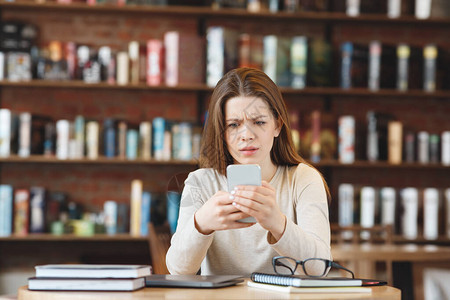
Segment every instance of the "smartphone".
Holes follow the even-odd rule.
[[[242,185],[252,185],[261,186],[261,170],[259,165],[253,164],[235,164],[233,165],[228,165],[227,169],[228,191],[231,192],[235,186]],[[237,221],[239,222],[250,223],[256,223],[256,219],[253,217],[248,217]]]

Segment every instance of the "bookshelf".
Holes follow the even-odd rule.
[[[1,20],[25,20],[42,28],[39,42],[43,44],[53,39],[97,45],[108,44],[122,49],[128,40],[138,39],[143,42],[154,34],[159,37],[166,31],[179,29],[204,36],[207,26],[219,24],[235,27],[238,22],[243,31],[293,35],[298,33],[330,40],[334,49],[338,49],[338,43],[348,39],[365,43],[373,38],[392,43],[397,42],[400,37],[408,42],[421,45],[427,42],[437,42],[445,49],[450,50],[446,35],[450,26],[450,18],[418,20],[413,15],[392,19],[380,14],[362,14],[357,17],[349,17],[342,12],[250,13],[243,10],[188,6],[91,6],[81,3],[66,5],[51,2],[41,3],[16,1],[0,3]],[[176,119],[199,122],[212,89],[202,82],[174,86],[149,86],[145,84],[112,85],[104,83],[87,84],[80,81],[55,81],[33,80],[28,82],[0,81],[0,104],[15,109],[40,113],[48,111],[54,118],[73,117],[78,113],[84,113],[89,117],[119,116],[128,120],[151,118],[161,115]],[[151,190],[162,192],[166,187],[164,183],[174,174],[196,169],[196,162],[108,159],[101,157],[96,160],[79,159],[65,160],[34,156],[25,159],[13,156],[0,159],[0,182],[10,182],[14,185],[47,184],[46,179],[56,180],[55,188],[79,189],[94,190],[93,177],[98,183],[111,181],[117,187],[111,192],[83,199],[87,205],[98,206],[111,195],[117,195],[120,201],[129,202],[129,184],[136,175],[148,182]],[[336,117],[345,114],[354,114],[359,124],[363,122],[368,109],[389,110],[400,116],[405,111],[405,123],[412,126],[416,121],[423,125],[425,130],[436,131],[450,128],[450,122],[446,114],[450,111],[450,90],[438,90],[432,93],[417,89],[402,92],[392,89],[373,91],[363,88],[340,89],[334,81],[333,87],[309,87],[302,89],[281,88],[289,108],[304,107],[326,111]],[[445,188],[450,174],[450,167],[437,164],[404,163],[399,165],[391,165],[386,162],[371,163],[360,159],[352,164],[342,164],[335,160],[325,160],[315,164],[324,174],[330,186],[333,198],[337,199],[337,188],[340,183],[373,184],[377,186],[392,185],[397,188],[408,186]],[[72,181],[80,182],[79,187],[63,183],[56,177],[74,173]],[[331,219],[336,220],[337,200],[331,203]],[[83,169],[88,169],[91,175],[84,179]],[[205,57],[195,57],[200,60],[204,71]],[[23,179],[23,173],[29,172],[31,178]],[[439,243],[449,243],[448,239],[440,238]],[[93,28],[94,34],[86,32],[88,26]],[[68,236],[48,240],[73,239]],[[75,200],[82,200],[81,194],[75,194]],[[135,36],[130,32],[138,28]],[[145,27],[153,28],[151,34]],[[145,104],[144,113],[139,109]],[[262,26],[268,23],[272,26]]]

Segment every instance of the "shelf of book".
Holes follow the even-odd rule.
[[[56,235],[48,233],[41,233],[39,234],[17,235],[13,235],[5,237],[0,237],[0,242],[14,242],[18,241],[37,242],[46,241],[50,242],[54,241],[57,242],[68,241],[73,242],[86,241],[90,242],[94,241],[103,242],[115,241],[122,242],[135,242],[148,241],[148,236],[134,236],[127,234],[116,234],[112,235],[104,234],[97,234],[90,236],[83,236],[71,234]]]
[[[173,86],[162,85],[152,86],[143,83],[122,85],[103,83],[88,83],[78,80],[62,81],[36,80],[16,82],[4,80],[0,82],[0,87],[13,88],[59,88],[82,89],[132,90],[166,91],[175,92],[212,92],[213,88],[203,84],[188,84]],[[392,97],[405,99],[414,98],[427,98],[450,99],[450,90],[438,90],[433,92],[429,92],[421,90],[416,90],[400,91],[393,89],[381,89],[376,91],[372,91],[366,88],[358,88],[344,89],[337,87],[309,87],[302,89],[297,89],[285,87],[281,87],[282,94],[288,95],[330,96],[335,97]],[[361,98],[363,101],[365,98]]]
[[[183,160],[170,160],[164,161],[152,159],[144,160],[146,159],[135,159],[135,160],[115,158],[100,157],[96,159],[89,159],[85,158],[81,159],[70,159],[64,160],[53,157],[49,157],[38,155],[33,155],[29,157],[20,157],[15,155],[5,158],[0,158],[0,163],[33,163],[56,164],[100,164],[123,165],[158,165],[165,166],[163,165],[188,166],[194,166],[198,164],[198,162],[194,160],[185,161]]]
[[[261,19],[283,21],[313,21],[329,23],[370,23],[401,24],[410,25],[415,24],[439,26],[446,26],[450,25],[450,20],[446,18],[442,18],[418,19],[413,16],[404,16],[397,18],[389,18],[383,14],[362,14],[356,17],[351,17],[342,12],[314,12],[310,11],[288,12],[281,11],[277,12],[262,11],[253,13],[243,9],[223,8],[217,9],[207,6],[185,6],[171,5],[167,6],[147,5],[127,5],[123,6],[113,5],[91,5],[80,3],[63,4],[52,2],[39,3],[31,1],[19,1],[15,2],[0,2],[0,8],[27,10],[39,10],[43,11],[101,13],[140,14],[148,14],[204,18],[216,18],[218,17],[230,19],[239,18],[237,19],[256,20]]]
[[[147,160],[143,159],[137,159],[133,160],[116,158],[99,157],[98,159],[89,159],[85,158],[81,159],[58,159],[54,157],[49,157],[38,155],[33,155],[29,157],[20,157],[16,155],[13,156],[0,158],[0,163],[21,163],[25,164],[30,163],[57,164],[99,164],[122,165],[157,165],[192,166],[196,166],[199,162],[195,160],[184,161],[182,160],[172,160],[164,161],[152,159]],[[310,163],[319,168],[351,168],[362,169],[366,168],[371,169],[387,169],[424,169],[435,170],[439,169],[444,170],[450,170],[450,166],[443,165],[439,163],[430,163],[426,164],[416,163],[391,164],[384,161],[373,162],[363,161],[356,161],[350,164],[346,164],[342,163],[337,160],[324,160],[317,163]]]

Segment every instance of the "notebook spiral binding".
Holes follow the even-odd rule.
[[[280,285],[285,286],[291,286],[295,285],[293,283],[295,278],[284,276],[267,274],[259,273],[253,273],[251,277],[251,280],[255,282],[270,284]]]

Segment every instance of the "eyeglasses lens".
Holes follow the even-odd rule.
[[[327,265],[325,261],[318,259],[309,259],[305,261],[304,262],[304,268],[306,275],[311,276],[322,276],[326,273]]]
[[[296,262],[294,259],[288,258],[280,258],[276,260],[275,264],[276,272],[279,274],[287,275],[291,275],[295,273],[294,272],[296,267]]]

